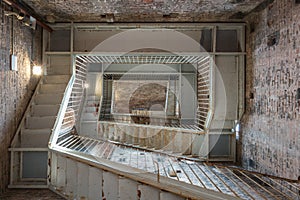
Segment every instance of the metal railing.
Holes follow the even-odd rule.
[[[65,152],[82,158],[80,162],[86,162],[91,158],[96,160],[95,163],[104,164],[102,163],[109,162],[107,171],[111,171],[117,165],[122,167],[121,174],[127,166],[136,171],[135,174],[142,178],[146,178],[147,172],[158,185],[165,178],[177,180],[179,184],[186,183],[189,188],[195,186],[196,192],[201,190],[209,192],[214,191],[215,195],[213,199],[217,199],[222,197],[225,199],[236,199],[234,198],[244,199],[297,199],[297,189],[299,185],[296,181],[270,176],[263,174],[247,171],[236,167],[224,166],[220,164],[212,164],[202,163],[180,157],[166,155],[162,152],[154,152],[125,146],[121,144],[117,144],[76,135],[69,134],[69,135],[61,139],[59,143],[59,151]],[[137,173],[140,169],[142,173]],[[135,176],[132,180],[137,180]],[[157,184],[153,187],[159,187]],[[173,188],[168,186],[168,189]],[[184,187],[179,189],[184,189]],[[203,199],[198,196],[198,198]]]
[[[75,59],[73,67],[73,74],[68,84],[62,101],[62,105],[59,110],[58,117],[56,120],[50,139],[49,147],[52,148],[56,145],[57,141],[60,136],[65,134],[71,131],[74,127],[78,127],[79,119],[79,114],[81,106],[83,101],[84,95],[84,88],[86,80],[86,71],[87,73],[86,65],[83,60],[79,59]]]
[[[98,111],[97,122],[99,120],[101,115],[101,111],[103,100],[103,94],[100,98],[99,102]]]
[[[74,73],[67,86],[60,111],[53,130],[50,147],[51,153],[58,155],[62,155],[74,158],[75,162],[85,163],[98,169],[105,170],[118,175],[127,176],[134,181],[145,182],[145,173],[150,172],[149,177],[153,179],[152,186],[160,189],[164,186],[168,186],[166,189],[176,194],[182,191],[174,191],[173,185],[178,183],[175,182],[170,185],[170,180],[162,181],[167,177],[172,178],[169,172],[173,170],[180,185],[180,189],[189,188],[193,186],[197,187],[194,191],[196,192],[202,190],[207,194],[211,190],[216,190],[213,194],[214,199],[228,197],[223,195],[229,194],[231,199],[235,198],[256,199],[256,197],[266,199],[276,197],[291,199],[297,197],[296,192],[291,193],[290,188],[276,188],[273,184],[279,185],[276,179],[272,180],[258,174],[254,174],[237,169],[232,169],[225,167],[215,165],[211,166],[196,163],[189,160],[179,160],[172,157],[156,154],[129,148],[124,146],[80,136],[74,135],[71,130],[79,120],[79,114],[82,103],[81,101],[84,96],[84,87],[86,71],[86,61],[77,59],[74,63]],[[199,126],[208,129],[212,118],[213,110],[214,65],[210,56],[198,63],[197,72],[197,91],[198,105],[197,120]],[[132,167],[135,173],[140,167],[143,172],[139,174],[124,172],[125,162],[135,156],[140,156],[138,159],[142,165],[137,165],[138,162],[127,163],[128,167]],[[158,172],[154,164],[147,168],[146,164],[156,162],[160,167]],[[51,166],[55,174],[56,167],[64,167],[67,171],[67,165],[63,165],[59,166],[59,162],[56,166]],[[170,164],[169,168],[164,167],[164,159]],[[153,162],[145,162],[147,158],[151,158]],[[119,170],[115,170],[115,166],[121,166]],[[100,98],[100,107],[104,104]],[[157,181],[157,174],[160,178],[160,182]],[[269,191],[269,185],[273,189]],[[187,188],[185,183],[190,184]],[[294,188],[299,185],[293,184]],[[123,159],[119,159],[121,154]],[[283,192],[285,190],[289,191],[287,193]],[[118,153],[123,150],[122,154]],[[201,194],[197,193],[198,197]],[[102,164],[107,162],[109,164]]]
[[[69,81],[65,91],[59,111],[57,115],[59,117],[57,117],[53,128],[52,131],[49,142],[49,148],[51,148],[55,145],[60,133],[63,132],[68,132],[68,128],[67,130],[66,127],[64,127],[65,116],[67,115],[68,116],[67,108],[68,104],[68,101],[71,95],[71,93],[74,82],[75,77],[74,74],[73,74]],[[62,127],[63,129],[65,131],[62,131]]]
[[[197,104],[198,102],[197,113],[196,122],[199,127],[204,130],[208,130],[210,123],[212,119],[213,103],[213,78],[214,80],[213,73],[213,64],[210,57],[208,57],[204,59],[197,65]]]
[[[209,129],[210,123],[212,120],[214,108],[213,98],[214,92],[213,93],[214,81],[214,69],[213,60],[212,56],[206,54],[192,55],[155,55],[149,54],[123,55],[119,54],[113,55],[91,55],[81,54],[76,56],[76,67],[85,70],[88,63],[111,63],[118,64],[122,63],[131,64],[136,64],[149,63],[158,64],[162,63],[167,64],[178,64],[189,63],[193,64],[197,66],[197,85],[196,89],[197,97],[197,111],[196,116],[194,120],[194,125],[202,130],[206,130]],[[126,73],[126,76],[123,77],[124,74],[116,73],[103,74],[105,80],[110,79],[120,79],[121,76],[123,80],[124,79],[136,79],[136,76],[139,76],[139,80],[143,75],[143,79],[158,79],[164,77],[168,77],[172,76],[177,77],[179,73],[170,74],[168,73],[154,74],[130,73]],[[103,100],[102,104],[100,108],[101,118],[106,119],[111,119],[111,116],[104,111],[103,104],[108,100],[105,96],[107,94],[104,94]],[[85,74],[79,71],[76,75],[79,78],[83,79]],[[80,85],[80,82],[74,85]],[[79,113],[75,113],[76,116]]]

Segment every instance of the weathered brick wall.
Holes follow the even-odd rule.
[[[12,138],[20,121],[27,104],[32,94],[37,82],[37,77],[34,77],[31,73],[31,60],[35,61],[39,61],[41,57],[40,53],[41,51],[41,29],[39,28],[35,31],[32,30],[20,24],[20,22],[14,17],[6,17],[4,14],[4,10],[10,10],[10,8],[1,1],[0,6],[0,195],[4,190],[8,183],[9,171],[9,156],[8,149]],[[10,53],[17,55],[18,61],[18,71],[10,71]]]
[[[263,0],[240,0],[236,1],[222,0],[215,1],[211,0],[191,0],[187,1],[183,0],[127,0],[129,1],[111,0],[100,1],[98,0],[71,0],[65,1],[61,0],[49,1],[45,2],[40,0],[24,0],[28,5],[35,9],[36,12],[42,16],[51,16],[54,20],[62,22],[69,21],[89,21],[104,22],[112,20],[115,22],[191,22],[224,20],[240,18],[240,16],[256,7]]]
[[[296,91],[300,86],[300,6],[289,0],[276,0],[260,13],[253,13],[247,17],[248,24],[247,37],[247,84],[246,88],[247,112],[243,120],[244,125],[242,142],[243,144],[243,164],[246,168],[269,174],[297,180],[300,174],[300,101],[296,99]]]

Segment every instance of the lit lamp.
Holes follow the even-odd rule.
[[[40,76],[42,73],[42,67],[37,65],[34,65],[32,71],[33,75],[35,75]]]

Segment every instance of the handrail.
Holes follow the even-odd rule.
[[[31,97],[31,98],[28,104],[27,105],[25,112],[24,112],[20,123],[19,124],[14,136],[14,137],[10,144],[11,144],[11,147],[14,147],[16,144],[17,137],[18,137],[22,127],[23,127],[27,115],[30,111],[30,104],[31,106],[34,100],[34,98],[38,92],[39,87],[41,84],[43,77],[41,77],[36,86],[33,94]]]
[[[103,95],[101,95],[99,104],[98,109],[98,114],[97,121],[99,121],[101,113],[102,105],[103,99]]]
[[[78,97],[78,98],[82,99],[83,96],[84,101],[82,101],[80,102],[80,106],[78,112],[79,113],[81,113],[78,116],[78,120],[75,121],[75,127],[79,130],[80,130],[83,112],[84,106],[85,106],[87,102],[85,101],[87,101],[86,94],[86,88],[84,87],[82,92],[82,96]]]
[[[58,112],[57,117],[55,121],[55,123],[53,127],[49,141],[48,147],[51,149],[56,143],[64,117],[72,91],[73,86],[75,78],[75,74],[73,74],[70,79],[66,88],[64,94],[62,101],[62,103]]]
[[[212,56],[209,56],[209,59],[205,59],[206,61],[201,63],[201,65],[197,66],[197,92],[198,104],[196,118],[196,123],[203,129],[207,131],[210,127],[211,122],[213,118],[214,112],[214,90],[215,74],[214,64]]]
[[[210,128],[211,122],[213,118],[214,113],[214,109],[215,101],[214,103],[215,97],[214,89],[215,85],[215,67],[212,57],[210,60],[209,67],[210,65],[209,75],[209,79],[210,83],[209,88],[209,110],[207,114],[208,115],[205,124],[205,128],[208,130]]]

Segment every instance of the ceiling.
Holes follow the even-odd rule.
[[[21,0],[33,9],[39,15],[49,22],[66,22],[70,21],[81,22],[195,22],[229,20],[239,20],[254,9],[261,6],[261,4],[266,4],[267,0]]]

